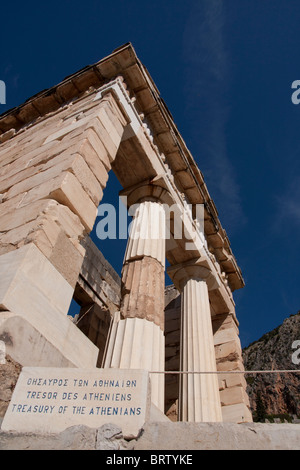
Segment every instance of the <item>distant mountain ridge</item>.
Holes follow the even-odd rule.
[[[268,374],[260,374],[246,375],[247,384],[247,390],[249,397],[254,420],[263,421],[267,418],[270,422],[275,418],[279,418],[296,422],[300,419],[300,373],[270,373]],[[298,313],[285,319],[281,325],[264,335],[258,340],[252,343],[247,347],[243,349],[243,355],[245,370],[283,370],[300,369],[300,310]]]

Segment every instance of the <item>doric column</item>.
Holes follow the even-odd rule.
[[[194,422],[213,422],[222,421],[222,418],[217,375],[210,372],[216,372],[216,364],[213,337],[208,289],[213,286],[214,280],[209,269],[202,266],[188,265],[174,271],[170,268],[170,273],[176,286],[181,290],[182,296],[181,341],[181,372],[190,372],[190,374],[180,374],[179,420]]]
[[[145,369],[151,371],[164,371],[164,280],[165,258],[165,213],[163,204],[160,197],[165,191],[161,188],[154,191],[152,187],[146,186],[135,193],[140,197],[136,200],[131,193],[129,200],[130,207],[134,202],[133,220],[127,246],[122,273],[122,297],[120,313],[120,318],[114,328],[109,347],[105,367]],[[164,374],[151,374],[151,400],[164,413]]]

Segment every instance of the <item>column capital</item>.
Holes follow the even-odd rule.
[[[192,279],[203,280],[207,283],[208,290],[215,290],[220,286],[220,282],[217,276],[213,273],[211,269],[209,260],[204,256],[185,262],[177,265],[171,266],[167,269],[167,273],[172,280],[176,288],[181,291],[188,280]]]
[[[168,190],[161,182],[162,181],[150,180],[143,181],[133,186],[120,191],[119,196],[127,196],[127,206],[130,207],[134,204],[137,204],[146,200],[156,201],[160,203],[170,205],[174,203]]]

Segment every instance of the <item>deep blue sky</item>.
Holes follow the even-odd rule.
[[[291,100],[293,80],[300,80],[300,4],[299,0],[165,0],[146,2],[142,0],[82,1],[8,2],[1,5],[1,46],[0,77],[7,85],[7,105],[0,105],[0,113],[21,103],[39,91],[60,82],[63,78],[111,53],[116,48],[130,40],[153,78],[181,133],[205,177],[208,188],[217,207],[222,224],[229,236],[233,251],[245,277],[246,287],[235,294],[242,346],[247,345],[278,325],[287,317],[300,309],[299,291],[300,179],[300,105],[294,105]],[[120,269],[124,246],[112,248],[103,243],[104,253],[116,269]],[[108,201],[118,186],[112,175],[105,196]]]

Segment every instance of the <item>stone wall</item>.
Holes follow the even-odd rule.
[[[98,206],[105,188],[111,163],[115,156],[123,131],[124,122],[121,115],[117,115],[108,100],[94,101],[94,95],[88,95],[70,102],[56,111],[49,113],[23,128],[1,145],[0,193],[1,197],[0,218],[1,216],[0,254],[16,249],[32,241],[51,262],[72,286],[76,284],[84,253],[79,240],[93,228]],[[109,129],[110,119],[114,120],[114,133]]]
[[[127,121],[110,93],[95,100],[95,90],[89,90],[85,93],[78,91],[78,96],[69,100],[65,96],[61,97],[61,105],[49,112],[46,103],[33,120],[16,129],[11,129],[1,135],[0,148],[0,269],[2,275],[0,293],[0,335],[9,334],[12,339],[7,346],[9,354],[23,365],[85,366],[90,367],[94,365],[99,351],[66,317],[78,279],[85,253],[85,249],[80,240],[92,230],[96,218],[98,206]],[[101,289],[105,292],[105,280]],[[35,343],[34,348],[28,346]]]
[[[120,307],[121,285],[121,281],[120,277],[103,255],[88,235],[80,242],[85,251],[85,255],[77,281],[74,293],[74,298],[82,307],[95,303],[101,307],[107,308],[112,316]]]

